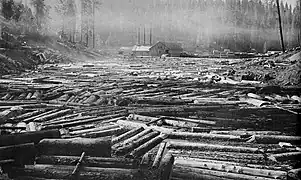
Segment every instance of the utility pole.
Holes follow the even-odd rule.
[[[279,0],[276,0],[277,7],[278,13],[279,26],[280,30],[280,37],[281,41],[282,51],[285,52],[285,49],[283,39],[283,34],[282,29],[281,18],[280,9]]]

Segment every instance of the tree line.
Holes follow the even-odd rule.
[[[182,43],[184,47],[200,50],[222,49],[226,48],[235,51],[248,51],[255,49],[260,52],[264,52],[268,50],[280,50],[279,26],[276,2],[275,0],[112,0],[108,1],[94,0],[54,0],[50,2],[43,0],[25,0],[30,6],[23,3],[17,3],[12,0],[2,0],[2,16],[9,21],[22,22],[24,26],[30,24],[30,27],[20,28],[27,31],[48,32],[57,32],[71,42],[81,42],[89,46],[101,46],[106,45],[110,46],[133,45],[137,42],[138,29],[146,29],[146,34],[152,29],[153,41],[172,41]],[[300,45],[301,37],[301,21],[300,0],[296,0],[297,4],[293,6],[280,0],[280,9],[283,31],[285,48],[288,49]]]

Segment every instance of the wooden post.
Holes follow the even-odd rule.
[[[282,49],[283,52],[285,52],[285,49],[283,40],[283,36],[282,27],[281,18],[280,9],[279,0],[276,0],[277,7],[278,13],[279,28],[280,30],[280,37]]]

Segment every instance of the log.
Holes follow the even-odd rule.
[[[285,153],[273,154],[269,156],[269,159],[275,161],[283,161],[292,160],[296,160],[301,158],[301,152],[287,152]]]
[[[133,169],[110,168],[87,167],[82,167],[79,175],[79,179],[92,180],[97,180],[101,179],[110,180],[125,180],[123,179],[132,180],[139,180],[143,179],[148,180],[154,180],[153,174],[149,170]],[[24,167],[26,168],[13,167],[9,174],[11,177],[22,176],[37,177],[39,178],[68,179],[74,168],[74,166],[47,165],[28,165]]]
[[[260,153],[261,151],[257,148],[233,146],[227,146],[214,144],[210,144],[194,142],[181,140],[168,140],[168,143],[167,148],[182,149],[196,149],[201,150],[220,151],[236,152],[245,153]]]
[[[206,133],[201,133],[183,132],[172,132],[168,134],[170,139],[181,139],[190,138],[205,139],[209,139],[224,140],[229,141],[227,140],[234,141],[241,141],[241,138],[239,136],[229,135],[212,134]]]
[[[241,103],[242,102],[246,102],[246,103],[260,107],[262,106],[271,104],[270,102],[257,99],[251,98],[240,98]]]
[[[174,156],[171,154],[169,153],[165,155],[162,160],[159,166],[160,180],[169,180],[172,172],[174,161]]]
[[[215,121],[203,120],[196,119],[186,118],[175,117],[167,116],[160,116],[161,118],[166,119],[176,120],[181,121],[193,123],[199,124],[214,125],[217,123]]]
[[[116,128],[104,130],[99,131],[91,132],[81,135],[83,137],[95,138],[100,137],[105,137],[115,135],[120,135],[120,134],[125,132],[126,130],[123,128],[117,127],[119,128]]]
[[[256,131],[240,130],[225,131],[221,130],[213,130],[209,132],[212,134],[221,134],[234,135],[238,136],[247,135],[278,135],[283,134],[279,131]]]
[[[138,167],[138,160],[125,158],[115,158],[95,157],[91,157],[87,156],[83,159],[82,164],[84,166],[92,167],[111,168],[125,168],[129,169]],[[74,166],[79,158],[76,156],[47,156],[43,155],[36,158],[36,164],[41,164],[62,165],[67,165]]]
[[[79,170],[80,167],[84,158],[85,154],[85,152],[83,152],[80,157],[74,169],[71,174],[71,177],[74,177],[70,179],[74,179],[77,174],[78,174]]]
[[[43,109],[42,110],[38,110],[31,112],[26,113],[18,116],[12,119],[20,121],[27,118],[34,116],[35,116],[44,112],[46,111]]]
[[[276,135],[255,135],[255,139],[257,143],[268,144],[278,144],[280,142],[288,142],[294,144],[300,144],[301,142],[301,137],[299,136],[292,136]]]
[[[38,114],[34,116],[33,116],[23,119],[23,122],[29,122],[33,121],[37,118],[42,117],[49,114],[59,111],[59,109],[52,109],[54,110],[47,111],[40,114]]]
[[[106,130],[115,128],[119,128],[119,125],[106,125],[108,126],[103,126],[95,128],[81,130],[69,132],[71,133],[68,134],[73,135],[78,135],[92,132]]]
[[[148,122],[152,121],[157,120],[160,118],[154,117],[152,117],[140,115],[135,114],[131,114],[127,117],[128,120],[141,121]]]
[[[197,149],[193,150],[177,149],[179,150],[173,149],[168,149],[169,152],[174,154],[175,155],[183,157],[195,158],[199,158],[211,160],[225,161],[229,161],[238,163],[251,164],[260,164],[262,165],[266,164],[267,159],[263,154],[245,153],[230,152],[210,151],[201,151]]]
[[[123,142],[122,143],[122,144],[126,144],[134,141],[150,133],[151,132],[153,131],[150,129],[146,129],[136,135],[128,139],[127,139]]]
[[[272,180],[273,178],[260,177],[248,175],[233,173],[216,171],[212,170],[201,169],[197,168],[192,168],[181,166],[175,165],[173,169],[173,172],[172,177],[175,178],[183,179],[196,180],[200,179],[207,180],[228,180],[232,179],[247,180]]]
[[[46,115],[35,119],[35,120],[33,121],[42,122],[52,119],[62,116],[63,116],[72,112],[72,110],[70,109],[67,109],[63,110],[49,114]]]
[[[133,150],[130,154],[130,156],[137,158],[141,156],[156,146],[163,141],[166,137],[167,136],[161,135],[160,135],[156,137],[143,144],[137,148]]]
[[[16,162],[14,163],[20,165],[29,164],[33,164],[36,153],[37,153],[34,143],[25,143],[27,144],[22,144],[11,146],[6,146],[0,147],[0,160],[8,160],[12,159]]]
[[[60,138],[61,136],[59,130],[47,130],[43,131],[39,131],[22,133],[17,134],[3,135],[0,136],[0,146],[6,146],[19,144],[30,143],[32,142],[36,144],[37,143],[41,140],[45,138]]]
[[[256,176],[263,177],[278,179],[282,179],[286,177],[287,173],[284,171],[280,171],[264,169],[259,169],[247,167],[240,166],[231,164],[227,164],[227,162],[221,163],[205,162],[189,159],[176,159],[175,164],[176,165],[178,165],[188,167],[205,169],[212,170],[241,174],[252,175]]]
[[[107,138],[93,138],[95,139],[87,138],[74,138],[70,139],[43,139],[38,145],[38,151],[40,155],[63,155],[80,156],[82,152],[86,152],[87,157],[88,156],[105,157],[110,157],[111,155],[111,140]]]
[[[162,142],[160,145],[155,158],[153,163],[152,168],[156,168],[158,167],[163,156],[164,151],[166,146],[166,142]]]
[[[109,119],[115,118],[118,117],[125,115],[123,114],[112,114],[114,115],[110,115],[99,117],[88,119],[82,120],[78,120],[64,123],[60,124],[52,125],[44,127],[42,128],[47,129],[53,129],[64,128],[68,127],[77,126],[79,125],[91,123],[104,120]]]
[[[299,169],[293,169],[289,171],[288,172],[288,180],[300,180],[301,178],[301,168],[297,168]]]
[[[137,127],[139,128],[133,129],[117,137],[112,139],[112,144],[114,144],[119,143],[119,142],[129,138],[143,131],[144,129],[141,127]]]
[[[119,155],[123,155],[136,148],[140,146],[150,140],[159,135],[159,132],[152,132],[146,135],[141,138],[137,139],[136,141],[130,142],[121,147],[117,149],[116,150],[116,154]]]

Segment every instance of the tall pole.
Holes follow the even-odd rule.
[[[145,33],[146,33],[145,29],[145,25],[144,27],[144,33],[143,45],[145,45],[146,41],[146,34]]]
[[[139,26],[138,30],[137,34],[138,32],[137,36],[138,34],[137,40],[138,38],[138,45],[140,45],[140,28]]]
[[[278,13],[279,26],[280,30],[280,37],[281,41],[282,51],[285,52],[285,49],[283,39],[283,34],[282,29],[281,18],[280,9],[279,0],[276,0],[277,7]]]
[[[152,45],[152,27],[150,27],[150,45]]]
[[[95,48],[95,0],[92,0],[92,19],[93,17],[92,21],[93,25],[92,30],[92,34],[93,48]]]

